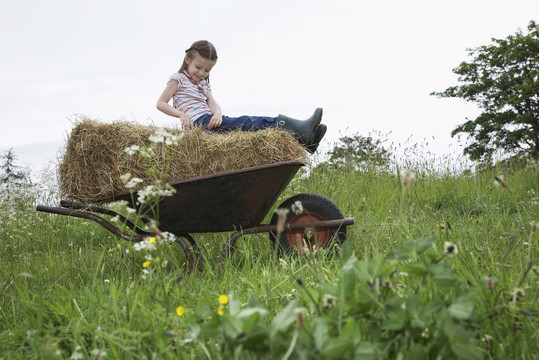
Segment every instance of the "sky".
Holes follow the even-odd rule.
[[[530,20],[539,20],[539,1],[535,0],[396,0],[374,1],[352,0],[232,0],[182,1],[98,0],[88,1],[66,0],[1,0],[0,5],[0,154],[12,147],[20,164],[36,170],[50,162],[57,163],[75,120],[81,116],[108,122],[124,120],[161,126],[175,126],[179,121],[160,112],[154,107],[170,75],[179,69],[187,47],[196,40],[209,39],[217,48],[219,59],[211,74],[213,93],[226,115],[286,115],[302,119],[309,117],[316,107],[324,108],[323,122],[329,127],[321,149],[327,149],[342,135],[381,133],[397,145],[406,141],[427,141],[430,151],[439,155],[462,150],[450,133],[458,125],[479,114],[478,108],[459,99],[439,99],[429,94],[459,84],[452,69],[468,59],[466,49],[490,44],[492,38],[504,38],[527,26]]]

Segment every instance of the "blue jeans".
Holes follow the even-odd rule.
[[[222,123],[218,128],[209,129],[210,131],[223,132],[227,132],[235,130],[250,131],[254,131],[277,126],[276,123],[275,117],[253,116],[245,116],[235,117],[222,116]],[[208,129],[208,125],[212,117],[212,114],[206,114],[194,121],[194,124]]]

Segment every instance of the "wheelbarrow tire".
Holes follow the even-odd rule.
[[[289,198],[282,203],[273,214],[270,224],[274,225],[278,223],[280,209],[284,209],[286,213],[286,223],[290,224],[305,223],[312,223],[321,221],[338,220],[344,218],[340,210],[332,201],[321,195],[308,193],[302,193]],[[314,245],[318,248],[323,248],[333,252],[335,245],[341,245],[346,239],[346,225],[339,228],[315,228],[306,233],[303,229],[292,231],[286,230],[280,234],[272,232],[268,233],[274,246],[278,246],[279,251],[285,253],[290,252],[298,246],[298,240],[312,250]],[[303,209],[303,213],[298,213],[297,202],[300,202]],[[316,238],[312,237],[313,231]]]

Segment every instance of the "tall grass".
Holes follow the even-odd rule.
[[[347,244],[341,256],[329,257],[316,256],[280,258],[271,246],[266,233],[242,237],[232,257],[221,263],[220,252],[230,234],[194,234],[207,263],[200,275],[189,270],[182,250],[173,243],[159,242],[154,252],[135,251],[132,245],[120,240],[90,221],[34,212],[34,197],[22,205],[3,202],[0,209],[0,358],[13,359],[72,358],[123,358],[127,359],[198,358],[391,358],[395,356],[410,358],[419,353],[434,359],[433,351],[452,359],[468,353],[470,358],[536,358],[538,353],[538,236],[535,226],[539,221],[539,174],[536,167],[496,168],[476,173],[433,170],[431,164],[406,164],[406,167],[347,169],[336,171],[312,171],[308,176],[298,177],[284,191],[278,203],[297,193],[317,193],[332,200],[345,216],[355,217],[355,224],[348,228]],[[431,313],[419,334],[413,322],[399,328],[387,323],[395,299],[360,276],[363,268],[367,269],[410,307],[417,295],[424,305],[440,302],[439,310],[465,308],[453,321],[470,335],[468,352],[458,350],[457,335],[436,333],[448,325]],[[436,239],[422,250],[400,262],[389,260],[416,239]],[[326,310],[324,296],[336,289],[352,289],[353,294],[335,294],[336,308]],[[435,268],[439,261],[453,278],[443,283],[427,269]],[[361,286],[379,303],[366,309]],[[454,256],[444,256],[446,242],[455,245],[459,252]],[[231,303],[223,305],[217,301],[220,294],[228,294]],[[314,346],[327,337],[331,344]],[[39,201],[56,201],[53,194]],[[229,314],[218,316],[220,305]],[[357,285],[342,285],[353,278]],[[441,338],[456,346],[447,348]],[[388,337],[398,330],[400,336]]]

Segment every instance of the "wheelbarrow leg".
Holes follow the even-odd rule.
[[[235,244],[239,237],[240,237],[245,234],[244,233],[243,231],[239,231],[235,233],[234,233],[227,241],[223,248],[223,254],[222,252],[223,261],[227,259],[231,254],[235,248]]]
[[[198,266],[199,263],[203,263],[204,261],[202,254],[198,245],[192,236],[188,233],[182,233],[175,236],[177,237],[186,239],[190,244],[193,250],[192,253],[193,253],[195,258],[196,258],[196,265]]]
[[[223,249],[223,254],[222,252],[223,262],[229,256],[230,256],[235,247],[235,244],[239,237],[249,234],[261,233],[265,232],[274,231],[276,230],[276,225],[269,225],[265,224],[267,225],[262,225],[255,227],[243,229],[234,233],[227,241]]]
[[[186,243],[181,237],[174,235],[174,241],[179,244],[182,248],[189,264],[192,270],[196,271],[199,275],[201,273],[200,272],[197,267],[194,260],[193,256],[189,247]]]

